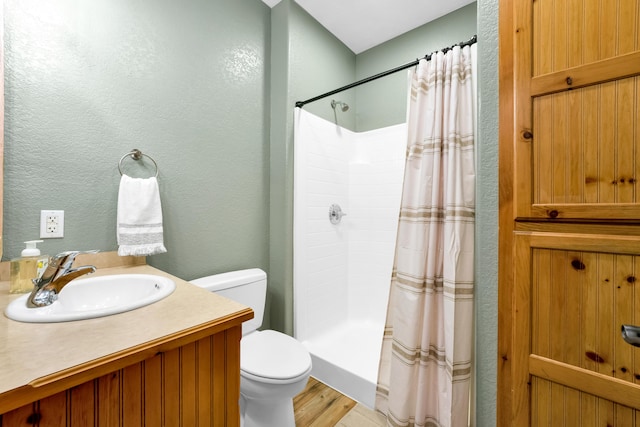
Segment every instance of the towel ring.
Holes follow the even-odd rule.
[[[141,152],[141,151],[137,149],[133,149],[133,150],[126,154],[118,161],[118,167],[121,177],[123,174],[121,166],[123,161],[129,156],[134,160],[138,161],[144,156],[148,158],[152,162],[154,166],[156,171],[155,176],[157,179],[159,169],[157,164],[155,160],[150,156]]]

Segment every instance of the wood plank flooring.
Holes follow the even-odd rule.
[[[293,399],[296,425],[302,427],[333,427],[356,405],[355,401],[345,396],[328,386],[318,381],[314,378],[310,377],[306,387],[300,394]]]
[[[305,389],[293,399],[296,425],[298,427],[362,427],[385,426],[386,422],[382,416],[367,408],[312,377],[311,376]]]

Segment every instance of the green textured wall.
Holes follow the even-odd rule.
[[[87,3],[69,0],[5,0],[6,95],[5,152],[4,246],[5,260],[19,255],[23,241],[38,238],[40,209],[60,209],[65,211],[65,238],[46,240],[42,247],[44,254],[73,249],[116,250],[116,206],[119,178],[117,161],[134,147],[151,155],[158,162],[167,253],[149,257],[149,263],[186,279],[212,273],[248,267],[268,267],[269,146],[268,123],[270,36],[270,9],[258,0],[190,0],[183,2],[164,0],[93,0]],[[131,174],[144,172],[131,160],[125,165]]]
[[[476,395],[476,427],[496,426],[497,358],[498,244],[498,44],[498,0],[478,0],[478,53],[479,95],[477,167],[476,176],[476,329]]]
[[[413,61],[439,49],[470,39],[476,32],[476,24],[477,16],[476,3],[472,3],[440,18],[357,55],[357,79],[362,79]],[[406,122],[407,71],[400,71],[396,73],[360,86],[356,88],[357,116],[356,127],[358,131],[366,131]]]

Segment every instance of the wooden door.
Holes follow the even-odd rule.
[[[640,223],[640,27],[640,0],[500,0],[500,181],[498,426],[640,426],[640,352],[623,340],[619,331],[622,324],[640,325]]]

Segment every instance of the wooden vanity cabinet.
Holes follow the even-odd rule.
[[[35,387],[29,393],[53,393],[36,401],[25,404],[0,416],[0,427],[36,426],[40,427],[141,426],[239,426],[239,345],[242,327],[238,325],[214,334],[170,349],[171,343],[164,345],[152,356],[56,392],[67,381],[74,382],[78,380],[61,378],[54,382]],[[84,374],[90,376],[109,368],[99,366]],[[126,359],[116,364],[129,363]],[[138,356],[133,355],[129,360],[135,360]],[[33,363],[38,363],[34,354]]]
[[[160,427],[239,426],[240,368],[240,342],[242,335],[242,323],[253,318],[254,312],[248,307],[192,285],[176,277],[147,265],[143,257],[119,257],[116,252],[80,255],[78,265],[94,264],[98,269],[94,275],[145,274],[165,276],[175,281],[177,287],[171,295],[150,305],[115,315],[81,321],[39,324],[18,322],[0,316],[0,427],[98,427],[141,426]],[[0,263],[0,308],[17,297],[8,293],[8,263]]]

